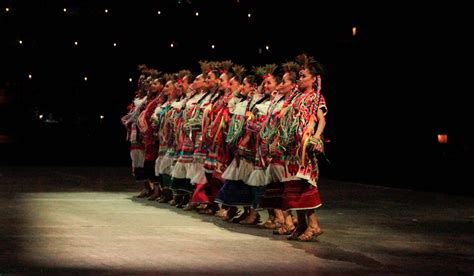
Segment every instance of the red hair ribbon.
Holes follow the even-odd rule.
[[[224,74],[228,72],[225,70],[219,70],[220,74]]]
[[[183,78],[178,78],[177,81],[178,84],[182,84],[183,82]]]

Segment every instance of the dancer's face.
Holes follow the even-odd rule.
[[[316,79],[307,69],[304,69],[299,72],[300,79],[299,80],[299,86],[303,89],[311,89]]]
[[[234,78],[233,77],[230,81],[230,88],[232,92],[236,92],[239,93],[241,89],[241,84]]]
[[[189,77],[185,76],[182,81],[183,82],[179,83],[179,88],[185,93],[188,89],[189,87],[188,78]]]
[[[163,94],[169,97],[174,97],[176,96],[175,87],[174,83],[172,81],[168,81],[163,89]]]
[[[151,85],[151,88],[152,92],[156,93],[160,93],[163,89],[163,85],[161,83],[158,79],[157,79],[153,80],[153,81]]]
[[[224,74],[220,74],[222,75],[218,78],[220,79],[219,85],[219,89],[222,90],[227,90],[229,87],[230,86],[229,77],[225,72]]]
[[[206,83],[208,88],[212,88],[218,84],[219,80],[216,75],[212,72],[209,72],[206,79]]]
[[[174,84],[175,88],[175,92],[178,97],[181,97],[185,92],[181,87],[181,85],[177,83]]]
[[[276,81],[272,75],[265,80],[264,86],[264,90],[266,94],[270,94],[275,90],[276,90],[277,85],[278,85]]]
[[[243,81],[243,83],[241,93],[242,95],[246,96],[250,93],[253,88],[253,85],[249,82],[247,78],[246,77]]]
[[[202,89],[205,85],[205,80],[203,75],[201,74],[197,76],[192,84],[192,88],[196,90]]]
[[[294,84],[291,79],[289,73],[285,73],[282,81],[279,85],[278,88],[280,94],[285,95],[291,91],[294,86]]]

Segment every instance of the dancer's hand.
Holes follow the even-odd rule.
[[[324,144],[321,137],[318,135],[319,136],[314,136],[313,135],[312,140],[316,142],[314,143],[312,148],[314,152],[317,152],[322,153],[324,150]]]

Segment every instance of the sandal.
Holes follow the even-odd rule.
[[[178,208],[182,208],[189,203],[189,194],[188,196],[187,194],[182,196],[180,201],[178,202],[177,203],[175,207]]]
[[[230,222],[235,223],[240,223],[240,221],[244,220],[249,214],[250,213],[243,211],[245,212],[240,215],[241,216],[235,217],[229,220]]]
[[[199,210],[203,210],[207,208],[207,204],[201,204],[203,203],[197,205],[199,206],[196,206],[196,209]]]
[[[219,209],[215,214],[215,216],[221,218],[227,215],[228,210],[227,210],[223,208]]]
[[[144,198],[148,197],[152,195],[153,191],[145,188],[135,197],[138,198]]]
[[[167,203],[171,200],[173,199],[168,196],[164,195],[162,196],[156,200],[160,203]]]
[[[206,208],[208,209],[204,209],[202,213],[201,211],[202,214],[209,215],[214,215],[216,211],[211,208]]]
[[[199,209],[198,212],[200,214],[210,215],[214,215],[217,211],[216,206],[212,204],[206,204],[206,208],[204,209]]]
[[[295,227],[291,234],[287,238],[287,240],[298,240],[298,238],[304,231],[299,230],[297,227]]]
[[[323,234],[323,231],[316,232],[314,228],[308,227],[306,231],[299,236],[297,238],[298,241],[307,242],[314,241],[319,235]]]
[[[293,224],[293,228],[288,228],[290,227],[285,224],[284,224],[277,228],[278,229],[273,230],[273,234],[276,235],[288,235],[292,234],[296,227]]]
[[[239,215],[240,211],[236,207],[232,207],[226,212],[225,216],[222,216],[221,219],[225,221],[229,221],[230,220],[236,216]]]
[[[285,223],[283,222],[278,222],[275,220],[276,221],[268,220],[262,225],[263,228],[270,229],[274,229],[278,228]]]
[[[184,208],[183,210],[186,211],[191,211],[197,209],[196,205],[191,203],[190,201]]]
[[[255,225],[260,223],[260,216],[258,213],[254,216],[253,216],[249,214],[245,219],[240,221],[239,224],[244,225]]]

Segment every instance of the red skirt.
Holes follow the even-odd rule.
[[[219,191],[223,185],[223,179],[215,173],[211,176],[206,173],[206,177],[208,177],[208,183],[204,184],[197,184],[192,197],[191,202],[199,204],[202,203],[213,203],[216,198]]]
[[[262,199],[261,206],[262,208],[267,209],[282,209],[283,197],[285,186],[283,182],[274,182],[265,186],[265,191]]]
[[[310,184],[305,180],[292,180],[294,181],[284,182],[283,202],[282,207],[283,210],[293,210],[314,209],[319,207],[322,205],[319,193],[317,187]]]

